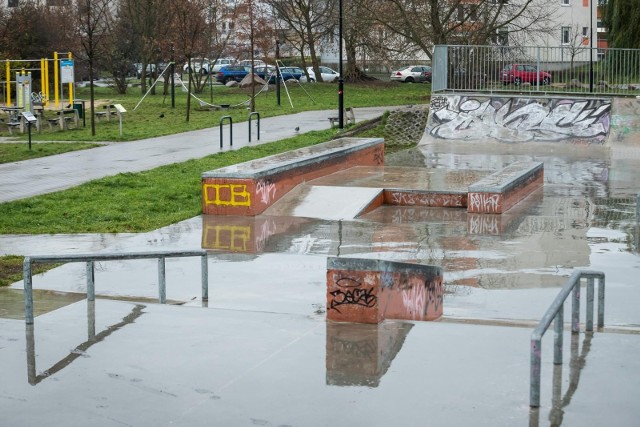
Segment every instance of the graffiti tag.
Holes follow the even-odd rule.
[[[361,283],[350,278],[341,278],[336,281],[336,286],[343,288],[330,292],[330,294],[333,298],[329,305],[329,309],[333,309],[340,313],[341,313],[337,307],[344,305],[355,305],[370,308],[375,307],[377,303],[377,296],[373,294],[374,288],[361,288]]]
[[[274,183],[267,181],[259,181],[256,186],[256,193],[259,197],[261,202],[264,204],[269,204],[272,198],[274,198],[276,194],[276,187]]]

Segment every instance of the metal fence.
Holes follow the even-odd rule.
[[[640,49],[613,49],[591,48],[582,44],[574,46],[551,47],[529,46],[522,47],[510,46],[460,46],[448,45],[434,46],[432,92],[460,90],[468,91],[499,92],[565,93],[619,95],[640,95]]]
[[[530,393],[530,407],[540,407],[541,346],[542,338],[554,319],[554,365],[562,364],[564,321],[564,302],[572,293],[572,306],[571,329],[572,333],[579,333],[580,321],[580,293],[581,279],[587,279],[586,320],[585,331],[593,331],[594,305],[594,279],[598,279],[599,283],[598,290],[598,313],[597,326],[601,329],[604,325],[605,277],[604,272],[579,270],[574,272],[553,302],[533,332],[531,338]]]

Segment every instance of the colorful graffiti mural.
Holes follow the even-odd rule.
[[[495,139],[504,142],[549,141],[574,140],[591,143],[603,143],[609,133],[611,122],[611,99],[549,99],[505,97],[467,96],[449,95],[451,96],[434,96],[431,101],[431,111],[426,131],[431,137],[440,139],[473,140]]]

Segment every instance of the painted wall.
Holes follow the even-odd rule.
[[[426,131],[421,144],[427,143],[434,139],[473,141],[495,140],[508,143],[541,141],[552,142],[566,142],[596,144],[604,144],[610,131],[611,115],[611,99],[606,99],[509,97],[478,95],[441,95],[432,97],[430,113]]]

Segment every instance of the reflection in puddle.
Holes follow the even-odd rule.
[[[87,300],[87,331],[88,339],[74,348],[68,355],[44,371],[40,374],[36,374],[35,330],[33,325],[26,325],[27,358],[28,380],[29,384],[36,385],[46,378],[58,372],[66,367],[87,351],[93,345],[103,340],[114,332],[127,325],[132,323],[144,313],[145,305],[137,304],[133,307],[131,313],[126,316],[119,322],[108,327],[103,331],[97,334],[95,332],[95,301]]]
[[[388,321],[378,324],[346,323],[328,322],[326,334],[326,384],[337,386],[360,386],[377,387],[382,377],[387,371],[403,344],[407,335],[414,325],[410,323]]]
[[[60,292],[47,290],[33,290],[34,306],[34,315],[36,316],[53,311],[86,298],[85,294],[80,294]],[[23,291],[18,289],[4,288],[0,288],[0,318],[23,320],[25,309]]]

